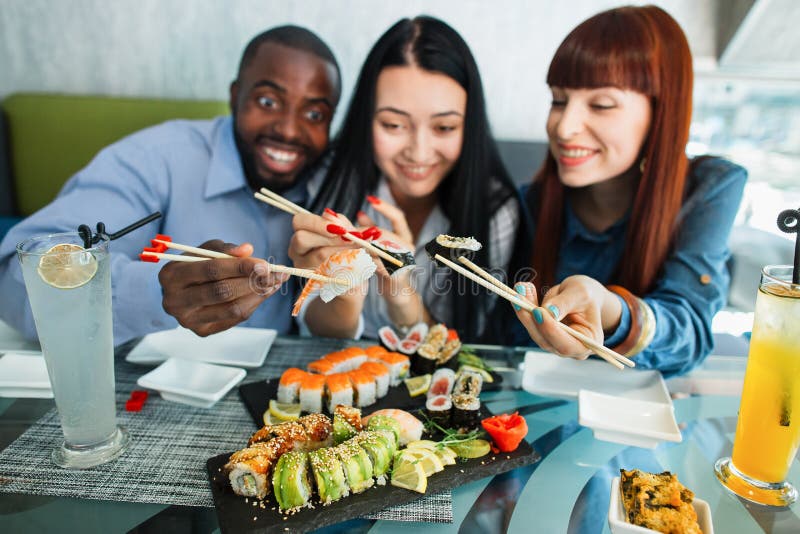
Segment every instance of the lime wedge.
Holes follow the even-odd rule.
[[[97,272],[97,260],[91,252],[87,252],[83,247],[73,244],[58,244],[51,248],[41,257],[38,268],[38,273],[44,282],[55,288],[64,289],[71,289],[79,287],[90,281]]]
[[[269,408],[268,410],[273,420],[278,420],[281,422],[297,420],[300,416],[301,410],[301,404],[280,403],[273,399],[269,400]]]
[[[405,379],[404,381],[409,391],[410,397],[415,397],[426,393],[431,385],[432,374],[427,374],[419,376]]]
[[[421,464],[413,460],[403,460],[402,457],[395,460],[391,478],[391,485],[425,494],[427,487],[427,476]]]
[[[487,455],[490,451],[490,444],[486,440],[478,439],[467,441],[467,442],[453,444],[448,446],[460,457],[469,459],[481,457]]]

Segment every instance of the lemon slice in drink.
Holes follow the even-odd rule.
[[[409,391],[410,397],[415,397],[427,392],[431,384],[432,377],[431,373],[419,376],[405,379],[404,381]]]
[[[273,399],[271,399],[269,403],[269,412],[273,421],[277,419],[281,422],[297,420],[300,416],[301,410],[301,406],[299,403],[295,404],[287,403],[280,403]]]
[[[71,289],[79,287],[90,281],[97,272],[97,261],[93,254],[82,247],[74,244],[58,244],[51,248],[41,257],[38,268],[38,273],[44,282],[59,289]]]
[[[421,464],[413,460],[405,460],[399,457],[395,462],[391,478],[391,485],[414,491],[421,493],[425,493],[427,488],[427,477]]]

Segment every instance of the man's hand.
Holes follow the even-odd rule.
[[[165,311],[176,318],[180,324],[201,336],[205,336],[225,330],[248,319],[258,306],[276,291],[289,277],[283,273],[271,273],[265,260],[252,258],[253,246],[247,243],[236,246],[216,239],[202,244],[201,248],[227,253],[236,257],[196,262],[168,262],[159,273],[159,281],[162,287],[163,299],[162,304]]]

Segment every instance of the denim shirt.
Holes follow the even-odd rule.
[[[672,249],[651,292],[642,297],[653,310],[656,321],[655,335],[649,346],[633,358],[638,368],[659,369],[667,376],[685,373],[700,363],[713,350],[712,317],[725,305],[730,279],[726,266],[730,253],[727,242],[741,199],[747,176],[746,170],[721,158],[707,158],[694,165],[688,177],[688,194],[679,213],[679,229]],[[593,278],[605,285],[613,282],[612,277],[622,257],[629,218],[627,214],[604,232],[593,232],[582,225],[567,201],[564,212],[564,223],[555,280],[559,283],[568,276],[582,274]],[[620,325],[603,341],[606,346],[612,347],[622,342],[628,335],[631,325],[630,311],[623,301]],[[519,322],[513,326],[512,340],[529,346],[535,344]],[[523,188],[524,195],[529,186]]]
[[[69,180],[54,201],[12,228],[0,245],[0,318],[35,340],[36,333],[15,249],[17,243],[33,236],[74,230],[83,223],[93,226],[101,220],[112,233],[155,211],[162,212],[162,218],[110,243],[114,336],[115,344],[156,331],[177,327],[177,320],[164,311],[158,275],[161,265],[139,261],[138,255],[156,233],[168,234],[177,242],[195,246],[213,238],[233,243],[251,242],[256,256],[278,264],[291,265],[287,250],[293,232],[291,215],[255,200],[245,178],[233,134],[232,118],[228,116],[211,120],[189,121],[170,121],[135,133],[103,149],[88,165]],[[290,313],[298,282],[293,277],[255,310],[242,326],[273,328],[282,333],[290,332],[295,326]],[[303,206],[313,196],[321,175],[315,176],[282,193],[285,197]]]

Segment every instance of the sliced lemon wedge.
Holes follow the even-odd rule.
[[[73,244],[59,244],[52,247],[41,257],[38,268],[38,273],[42,280],[49,285],[61,289],[73,289],[84,285],[90,281],[96,273],[98,268],[96,259],[92,253],[87,251],[81,246]]]
[[[420,448],[414,449],[406,449],[401,453],[401,457],[406,460],[415,461],[422,466],[427,477],[444,469],[444,465],[436,453],[432,450]]]
[[[427,476],[422,464],[411,459],[405,459],[400,456],[395,462],[391,478],[391,485],[425,494],[427,487]]]
[[[409,391],[410,397],[415,397],[426,393],[430,387],[432,378],[431,373],[419,376],[405,379],[404,381]]]
[[[273,420],[277,419],[281,422],[297,420],[300,416],[301,410],[301,405],[292,403],[280,403],[273,399],[269,400],[269,407],[268,411],[272,417]]]

